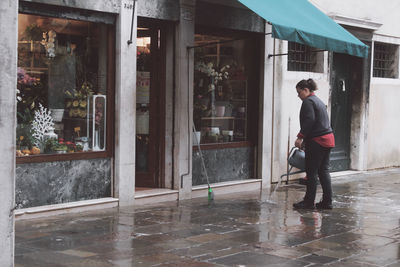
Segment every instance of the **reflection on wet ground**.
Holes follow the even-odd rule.
[[[305,186],[293,184],[278,189],[273,198],[269,201],[269,191],[238,193],[220,196],[216,195],[214,202],[208,203],[207,197],[185,201],[160,204],[156,206],[144,206],[133,208],[116,208],[107,210],[16,222],[15,266],[236,266],[240,265],[253,266],[319,266],[325,264],[331,266],[400,266],[400,169],[391,169],[333,179],[334,199],[334,209],[326,211],[294,211],[291,204],[301,199],[304,193]]]

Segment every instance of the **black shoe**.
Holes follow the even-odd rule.
[[[299,203],[294,203],[293,206],[294,209],[313,209],[315,208],[314,204],[308,203],[303,200],[304,201],[297,202]]]
[[[316,208],[319,209],[327,209],[331,210],[333,207],[331,203],[330,204],[322,201],[320,201],[320,202],[316,204]]]

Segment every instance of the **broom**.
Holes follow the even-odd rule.
[[[202,166],[202,168],[206,177],[208,188],[208,200],[210,201],[214,199],[214,193],[210,185],[209,180],[208,174],[205,165],[204,160],[200,146],[200,140],[198,140],[197,135],[194,134],[194,139],[195,137],[196,141],[200,155]],[[194,123],[193,124],[193,132],[196,132],[196,129]]]

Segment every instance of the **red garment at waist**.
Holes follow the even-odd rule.
[[[312,138],[312,139],[320,145],[324,147],[331,148],[335,147],[335,139],[333,133],[330,133],[325,135]]]
[[[320,145],[324,147],[331,148],[335,147],[335,139],[333,133],[329,133],[329,134],[324,135],[312,138],[312,139]],[[297,136],[300,138],[304,138],[304,137],[300,132]]]

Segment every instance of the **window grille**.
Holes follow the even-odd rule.
[[[316,53],[312,52],[312,50],[316,50],[314,48],[301,44],[293,42],[288,42],[288,70],[291,71],[317,72],[321,72],[317,68],[317,58]]]
[[[398,46],[396,45],[375,42],[374,47],[373,75],[373,77],[390,78],[398,78]]]

